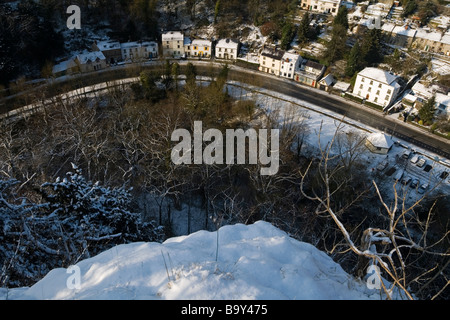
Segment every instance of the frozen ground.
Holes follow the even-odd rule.
[[[350,276],[328,256],[311,245],[291,238],[285,233],[266,222],[260,222],[246,226],[241,224],[223,227],[217,232],[200,231],[187,236],[172,238],[162,243],[135,243],[117,246],[94,257],[78,262],[75,267],[54,269],[44,278],[30,288],[0,289],[0,299],[76,299],[137,300],[141,299],[156,300],[192,300],[196,299],[213,300],[246,300],[310,300],[347,300],[380,299],[379,291],[368,287],[365,281],[359,281]]]

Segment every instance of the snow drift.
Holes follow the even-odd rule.
[[[76,267],[79,271],[79,287],[71,289],[69,278],[75,275],[69,272],[72,268],[60,268],[52,270],[40,281],[31,287],[15,289],[1,289],[0,293],[3,299],[148,299],[187,300],[202,299],[206,300],[243,299],[257,300],[320,299],[380,299],[379,292],[375,290],[369,290],[364,282],[356,280],[324,253],[309,244],[297,241],[269,223],[260,221],[252,225],[239,224],[220,228],[218,232],[200,231],[187,236],[182,236],[169,239],[163,243],[135,243],[117,246],[94,257],[79,262]]]

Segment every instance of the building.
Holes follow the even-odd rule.
[[[119,42],[113,41],[102,41],[100,42],[94,42],[92,46],[92,50],[94,51],[98,51],[102,52],[105,57],[108,64],[114,64],[123,59],[122,56],[121,46]]]
[[[259,69],[260,71],[272,74],[279,76],[281,69],[281,62],[285,52],[284,50],[281,50],[275,47],[274,48],[270,47],[263,47],[259,59]]]
[[[418,28],[412,43],[412,49],[418,49],[424,51],[435,53],[442,51],[443,44],[441,42],[442,37],[442,33],[434,31],[427,30],[423,28]]]
[[[387,136],[383,133],[373,133],[368,136],[365,141],[365,145],[371,152],[379,154],[387,154],[391,149],[394,143],[393,142],[391,138]]]
[[[303,9],[315,12],[327,14],[330,14],[334,16],[336,15],[341,4],[341,0],[302,0],[299,6]]]
[[[106,59],[103,53],[99,51],[93,51],[95,52],[91,52],[77,55],[74,60],[78,67],[80,72],[86,72],[97,71],[103,69],[107,67]]]
[[[280,76],[285,78],[294,79],[295,71],[298,70],[302,61],[303,60],[301,56],[297,54],[288,52],[285,52],[281,60],[280,72]]]
[[[179,31],[170,31],[162,34],[162,49],[164,57],[170,57],[179,58],[185,55],[185,51],[184,48],[185,46],[183,33]]]
[[[188,57],[210,58],[211,58],[212,52],[212,43],[210,40],[196,39],[190,43],[186,43],[187,47],[188,48],[185,47],[185,52]]]
[[[299,69],[295,72],[294,79],[296,81],[307,85],[312,87],[316,87],[318,82],[323,75],[326,69],[326,67],[320,63],[314,62],[310,60],[303,60],[301,64]]]
[[[318,83],[318,87],[321,91],[322,90],[329,92],[333,87],[333,86],[336,82],[336,81],[332,74],[330,72],[329,74],[322,78]]]
[[[120,44],[121,48],[122,59],[125,61],[134,61],[145,60],[158,57],[158,44],[155,42],[128,42]]]
[[[236,60],[238,56],[239,50],[239,42],[236,40],[230,39],[226,38],[228,39],[220,39],[217,43],[215,47],[215,56],[217,59]]]
[[[52,69],[52,73],[54,77],[58,77],[66,75],[69,75],[74,73],[79,72],[79,70],[78,66],[74,60],[75,59],[69,59],[59,62],[58,64],[54,65]]]
[[[353,90],[353,94],[367,101],[380,106],[385,107],[389,106],[396,98],[399,92],[401,87],[398,81],[398,77],[390,72],[376,68],[368,67],[359,72],[356,78],[356,81]]]

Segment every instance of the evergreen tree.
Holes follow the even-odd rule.
[[[344,55],[346,49],[347,31],[342,25],[338,24],[333,27],[331,40],[327,43],[325,52],[324,53],[323,58],[326,64],[330,64],[342,58]]]
[[[362,59],[364,65],[373,65],[382,61],[383,60],[383,56],[381,48],[381,29],[369,29],[365,34],[362,43],[361,47]]]
[[[310,21],[309,12],[305,12],[303,16],[300,24],[298,30],[298,36],[297,36],[299,44],[304,44],[308,42],[309,41],[310,29]]]
[[[436,111],[435,104],[436,103],[435,96],[431,97],[426,103],[424,103],[420,110],[419,109],[418,115],[425,125],[429,125],[432,124],[435,114]]]
[[[347,29],[349,28],[348,19],[348,10],[346,6],[341,6],[338,11],[338,12],[333,21],[333,27],[337,25],[340,25]]]
[[[345,72],[347,76],[352,77],[355,73],[359,71],[361,67],[361,51],[359,43],[359,41],[357,40],[351,50],[349,56],[347,60],[347,64]]]

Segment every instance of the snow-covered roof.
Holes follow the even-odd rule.
[[[328,86],[332,85],[335,81],[335,80],[332,74],[331,73],[327,75],[326,76],[318,82],[325,84],[327,86]]]
[[[385,149],[390,149],[394,142],[389,136],[387,136],[383,133],[373,133],[368,136],[367,139],[373,146]]]
[[[163,33],[162,36],[162,41],[183,41],[184,36],[181,31],[168,31],[170,32]]]
[[[52,72],[56,74],[57,73],[65,71],[69,69],[77,66],[73,59],[69,59],[61,62],[60,63],[53,66],[53,68]]]
[[[387,22],[382,25],[381,30],[384,32],[391,33],[396,26],[395,24]]]
[[[100,41],[102,42],[97,42],[96,45],[99,49],[100,51],[104,51],[111,50],[120,49],[121,45],[119,42],[113,41]]]
[[[407,25],[404,26],[395,26],[392,31],[392,33],[399,35],[401,35],[413,38],[418,30],[414,29],[411,28]]]
[[[343,91],[344,92],[348,90],[350,88],[351,84],[343,81],[338,81],[334,84],[333,88],[339,90]]]
[[[196,39],[192,41],[192,45],[201,46],[210,46],[208,47],[212,46],[212,42],[209,40],[200,39]]]
[[[450,44],[450,34],[447,33],[443,35],[440,41],[441,42],[445,44]]]
[[[428,99],[429,98],[431,98],[434,92],[433,93],[433,88],[425,86],[424,84],[419,81],[415,83],[411,89],[414,93],[414,94]]]
[[[293,62],[298,60],[301,59],[301,56],[297,54],[288,52],[285,52],[282,58],[283,61],[288,62]]]
[[[430,31],[422,28],[418,28],[416,34],[416,38],[419,38],[434,41],[440,41],[442,35],[440,32]]]
[[[372,79],[385,84],[391,85],[396,81],[398,77],[390,72],[380,69],[372,67],[367,67],[358,73],[360,76]]]
[[[93,62],[97,60],[97,59],[102,60],[106,60],[106,59],[103,53],[99,51],[93,51],[95,52],[91,52],[77,55],[76,57],[77,59],[81,64],[85,64],[89,62]]]
[[[228,39],[221,39],[217,42],[216,47],[226,48],[233,49],[237,49],[239,45],[239,43],[235,40],[227,38]]]

